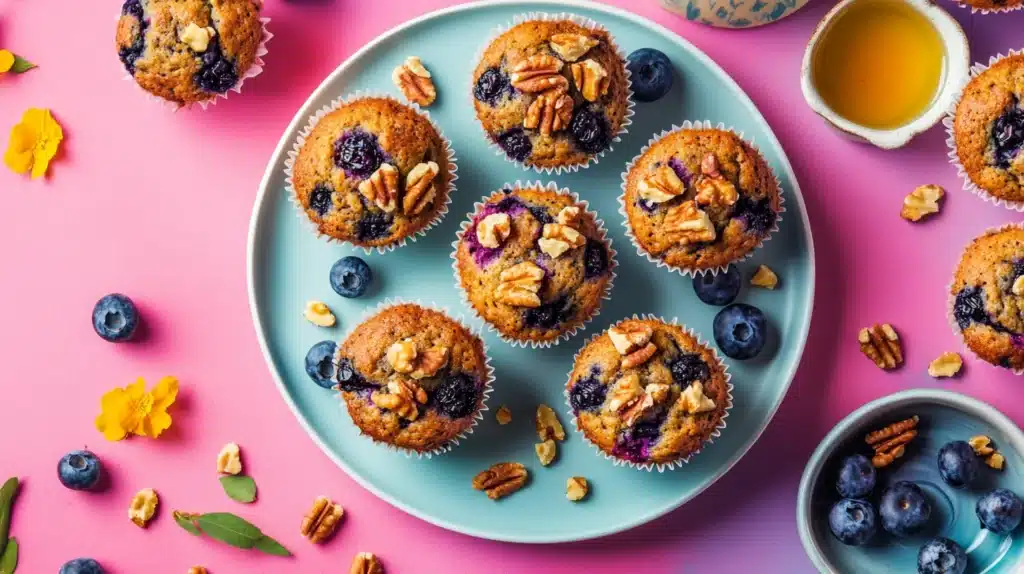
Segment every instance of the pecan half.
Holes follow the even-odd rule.
[[[538,129],[542,135],[548,135],[566,129],[571,121],[574,103],[572,97],[568,96],[564,89],[555,89],[539,94],[529,106],[522,126],[527,129]]]
[[[621,363],[621,367],[624,369],[629,369],[644,364],[657,352],[657,348],[654,344],[649,342],[644,346],[623,357]]]
[[[301,535],[316,544],[326,541],[336,530],[344,513],[343,509],[340,505],[333,503],[326,496],[319,496],[315,500],[311,509],[303,518],[300,528]]]
[[[858,340],[862,353],[870,359],[880,368],[886,370],[894,369],[903,363],[903,357],[901,344],[898,335],[890,324],[876,324],[871,327],[862,329],[858,335]]]
[[[434,199],[436,195],[436,184],[435,180],[440,168],[436,162],[430,161],[416,165],[406,176],[405,191],[402,203],[403,211],[411,215],[416,215],[422,212]]]
[[[361,182],[358,187],[360,193],[368,200],[375,204],[382,210],[390,213],[396,209],[399,192],[399,170],[392,165],[385,163],[380,166],[369,178]]]
[[[910,418],[887,426],[877,431],[871,432],[865,438],[865,442],[875,451],[871,461],[875,468],[883,468],[890,465],[897,459],[902,457],[905,453],[906,447],[918,434],[916,428],[920,419],[916,415]]]
[[[494,465],[476,475],[472,480],[473,489],[484,491],[490,499],[496,500],[509,495],[522,488],[528,480],[528,471],[522,464],[513,462],[502,462]]]
[[[520,61],[510,68],[510,80],[514,88],[526,93],[543,92],[552,89],[568,89],[568,80],[560,74],[564,63],[554,55],[538,54]]]
[[[402,92],[408,100],[424,107],[431,105],[436,99],[436,89],[431,78],[431,74],[423,65],[419,57],[409,56],[402,65],[395,68],[392,75],[392,79],[395,84]]]
[[[384,574],[384,570],[382,565],[374,554],[367,552],[359,552],[354,558],[350,570],[350,574]]]

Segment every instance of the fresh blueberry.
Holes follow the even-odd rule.
[[[684,388],[689,386],[693,381],[706,381],[710,375],[708,364],[703,359],[700,355],[692,353],[684,353],[679,356],[668,365],[674,382]]]
[[[748,304],[739,303],[730,305],[719,311],[713,322],[713,332],[716,343],[723,353],[728,357],[739,360],[749,359],[759,354],[765,343],[768,329],[766,317],[759,309]]]
[[[610,143],[610,128],[604,114],[599,111],[595,111],[585,107],[580,107],[574,114],[571,120],[569,128],[578,148],[587,154],[596,154],[606,150]]]
[[[535,205],[529,205],[527,208],[535,219],[542,224],[550,224],[555,222],[555,220],[551,215],[547,207]]]
[[[921,547],[917,558],[918,574],[963,574],[967,566],[967,556],[964,550],[955,542],[946,538],[938,537],[931,540]]]
[[[489,105],[493,106],[506,94],[511,93],[512,87],[508,76],[497,68],[489,68],[481,74],[475,85],[473,92],[476,99]]]
[[[105,574],[105,571],[98,562],[90,558],[77,558],[63,564],[60,569],[59,574]]]
[[[969,287],[963,289],[957,293],[954,303],[954,316],[961,330],[966,329],[973,323],[978,323],[985,324],[989,323],[989,317],[985,308],[984,293],[980,287]]]
[[[741,275],[736,265],[730,265],[726,272],[715,275],[709,273],[695,275],[692,281],[694,290],[699,299],[706,304],[720,306],[726,305],[734,301],[740,290],[741,284]]]
[[[551,302],[543,304],[535,308],[529,308],[525,311],[524,316],[525,323],[528,327],[546,330],[554,329],[561,323],[571,318],[573,314],[572,302],[567,297],[562,297]]]
[[[310,195],[309,203],[311,208],[321,217],[325,216],[332,206],[332,192],[329,184],[319,183],[314,188]]]
[[[89,490],[95,488],[99,481],[102,473],[102,465],[98,458],[91,452],[83,450],[76,450],[64,455],[59,461],[57,469],[60,482],[67,488],[74,490]]]
[[[365,179],[374,173],[384,161],[384,154],[375,135],[360,129],[356,129],[345,133],[334,143],[334,164],[344,170],[349,176]]]
[[[602,276],[607,271],[609,264],[609,259],[607,251],[603,243],[588,239],[585,247],[584,258],[584,275],[585,279],[591,279]]]
[[[347,256],[337,261],[330,270],[330,283],[335,292],[346,298],[354,298],[362,296],[373,281],[373,273],[369,266],[361,259],[355,256]]]
[[[1003,169],[1008,169],[1018,154],[1024,150],[1024,108],[1020,107],[1020,103],[1016,101],[993,122],[992,135],[992,141],[995,152],[996,165]]]
[[[665,96],[671,88],[673,83],[673,70],[671,62],[663,52],[652,48],[642,48],[631,53],[627,59],[627,67],[631,74],[632,89],[636,100],[643,102],[653,102]]]
[[[885,490],[879,502],[879,513],[883,529],[896,536],[909,536],[920,531],[927,523],[931,514],[931,504],[917,484],[906,481],[901,481],[894,484]]]
[[[387,214],[380,212],[367,212],[357,221],[356,234],[357,238],[362,241],[371,241],[380,239],[389,235],[391,231],[392,218]]]
[[[520,128],[515,128],[504,133],[498,136],[498,144],[504,151],[509,158],[519,162],[523,162],[529,157],[532,152],[532,143],[528,135]]]
[[[366,380],[360,375],[352,364],[348,358],[340,360],[336,367],[335,373],[335,377],[341,390],[349,392],[357,392],[375,388],[378,386]]]
[[[849,545],[864,545],[875,535],[877,518],[875,508],[867,501],[852,499],[842,499],[833,505],[829,514],[829,525],[832,532],[840,542]]]
[[[443,414],[453,419],[463,418],[475,412],[480,395],[480,391],[473,379],[465,374],[456,374],[445,378],[436,389],[431,399],[432,404]]]
[[[138,22],[138,31],[130,46],[119,48],[119,57],[125,68],[130,74],[134,74],[136,61],[141,57],[145,49],[145,34],[148,24],[145,19],[142,5],[140,0],[127,0],[122,7],[122,15],[134,17]]]
[[[734,215],[745,223],[746,229],[755,235],[763,237],[773,228],[777,220],[777,214],[772,208],[768,197],[755,201],[742,193],[734,206]]]
[[[976,514],[982,527],[998,535],[1006,535],[1015,530],[1021,522],[1024,511],[1024,505],[1019,497],[1011,491],[1003,488],[999,488],[990,492],[978,500],[976,504]]]
[[[863,498],[870,494],[876,483],[876,471],[870,460],[865,455],[857,454],[845,457],[841,462],[836,485],[838,493],[845,498]]]
[[[206,91],[224,94],[238,83],[238,75],[233,63],[226,58],[221,49],[218,39],[215,35],[211,40],[206,51],[202,52],[200,69],[196,72],[194,80],[197,86]]]
[[[937,460],[939,473],[943,480],[952,487],[961,488],[968,486],[975,478],[979,469],[979,463],[976,455],[970,445],[964,441],[954,441],[946,444],[939,450]]]
[[[569,389],[569,399],[574,412],[578,413],[581,411],[594,411],[604,403],[607,393],[607,386],[603,385],[594,377],[590,377],[578,381]]]
[[[334,381],[335,371],[333,363],[334,357],[337,347],[333,341],[322,341],[312,346],[307,353],[305,360],[305,369],[308,376],[321,387],[329,389],[334,387]]]
[[[673,156],[668,162],[669,166],[687,187],[692,186],[694,175],[678,157]]]
[[[124,295],[115,293],[106,295],[99,300],[94,307],[92,317],[93,328],[100,337],[110,342],[122,342],[131,339],[139,324],[139,315],[137,309],[131,299]]]

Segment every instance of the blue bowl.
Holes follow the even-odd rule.
[[[1024,434],[1018,426],[992,406],[958,393],[932,389],[916,389],[892,394],[864,405],[840,421],[821,442],[806,465],[799,487],[797,511],[798,528],[804,548],[812,562],[821,572],[848,573],[870,572],[874,574],[915,572],[918,549],[931,537],[940,536],[952,539],[968,551],[968,572],[991,574],[1021,571],[1024,567],[1024,527],[1006,536],[998,536],[981,528],[974,511],[977,500],[992,489],[1003,487],[1024,496]],[[920,416],[919,435],[908,445],[905,456],[879,472],[877,485],[870,498],[874,503],[889,484],[903,480],[916,482],[932,502],[932,516],[924,532],[913,538],[896,538],[879,529],[874,539],[865,547],[845,546],[830,532],[827,513],[839,497],[834,486],[839,462],[845,456],[856,453],[870,455],[870,449],[864,442],[865,434],[914,415]],[[982,465],[975,483],[964,489],[955,489],[944,483],[937,470],[937,452],[947,442],[968,439],[976,435],[987,435],[1007,461],[1002,471]]]

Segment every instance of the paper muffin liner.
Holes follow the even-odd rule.
[[[346,333],[339,342],[334,362],[335,368],[338,368],[338,356],[341,350],[341,343],[360,325],[374,316],[392,307],[405,304],[414,304],[424,308],[440,312],[464,328],[480,341],[484,358],[484,379],[480,407],[472,417],[470,426],[438,448],[430,451],[420,451],[395,445],[388,442],[378,440],[364,433],[360,427],[353,422],[360,435],[379,445],[383,445],[390,450],[402,453],[408,457],[429,458],[442,455],[450,451],[471,435],[488,410],[487,402],[493,389],[494,371],[486,343],[478,330],[466,323],[462,315],[453,315],[448,308],[435,303],[425,304],[418,300],[391,299],[387,298],[375,307],[364,309],[360,319]],[[348,415],[347,404],[340,389],[335,395],[344,413]]]
[[[211,99],[198,102],[182,104],[166,100],[147,91],[136,84],[133,76],[127,73],[123,74],[123,80],[132,82],[150,100],[173,111],[190,108],[194,105],[198,105],[204,111],[210,106],[215,105],[221,99],[227,99],[231,91],[240,93],[245,80],[253,78],[261,74],[265,65],[263,58],[268,52],[266,45],[274,36],[268,29],[271,18],[261,17],[262,37],[257,47],[253,63],[245,73],[240,75],[237,83],[225,93],[218,93]],[[116,23],[122,15],[119,11],[115,18]]]
[[[677,468],[689,463],[692,458],[701,452],[716,439],[721,436],[721,432],[727,427],[727,419],[730,411],[733,406],[733,396],[734,386],[730,383],[731,375],[728,371],[728,366],[719,355],[716,349],[705,341],[691,328],[679,323],[677,318],[668,321],[661,317],[651,314],[634,314],[617,322],[609,327],[613,327],[626,320],[653,320],[681,328],[701,345],[709,350],[722,369],[726,384],[727,394],[727,403],[723,414],[717,426],[699,448],[685,457],[666,463],[655,463],[651,462],[639,463],[622,459],[607,453],[595,444],[586,433],[581,430],[575,413],[572,407],[569,392],[569,384],[573,379],[571,370],[563,392],[568,409],[567,413],[570,419],[570,423],[590,446],[601,456],[610,461],[616,466],[627,466],[638,470],[663,472]],[[593,334],[573,357],[573,370],[583,350],[606,332]]]
[[[670,265],[646,250],[636,238],[630,225],[626,205],[626,192],[629,174],[639,160],[652,146],[663,138],[681,130],[692,129],[717,129],[731,132],[748,144],[759,154],[762,153],[752,140],[745,140],[743,132],[721,123],[714,125],[708,120],[696,121],[687,120],[678,126],[673,124],[671,128],[655,134],[633,159],[629,161],[621,175],[622,182],[620,186],[622,192],[619,198],[619,209],[626,235],[636,250],[638,254],[658,266],[678,273],[686,277],[693,277],[710,273],[714,276],[727,270],[729,266],[748,259],[778,231],[785,212],[785,196],[782,185],[774,169],[768,166],[779,192],[779,208],[774,225],[755,247],[751,248],[747,253],[725,265],[704,269],[694,269]]]
[[[963,250],[951,275],[951,279],[946,288],[947,296],[947,320],[951,328],[960,340],[963,348],[971,355],[977,359],[1005,371],[1009,371],[1016,375],[1024,375],[1024,369],[1010,369],[993,364],[978,356],[968,345],[964,334],[957,321],[954,314],[956,296],[953,292],[955,277],[959,264],[967,250],[974,243],[973,239]],[[1003,225],[986,229],[979,237],[983,237],[989,235],[1013,228],[1024,228],[1024,223],[1008,223]]]
[[[539,173],[560,175],[564,173],[572,173],[598,163],[605,154],[613,150],[613,144],[621,141],[622,137],[628,133],[628,128],[632,123],[632,117],[635,113],[630,71],[625,64],[627,60],[625,53],[614,40],[607,28],[590,18],[570,13],[555,13],[529,12],[515,16],[511,23],[496,27],[476,54],[474,65],[481,60],[488,46],[502,34],[520,24],[533,21],[554,21],[569,20],[590,30],[608,33],[609,45],[622,62],[625,70],[626,92],[626,108],[618,132],[611,137],[608,148],[598,153],[589,155],[588,160],[582,164],[550,167],[528,166],[521,162],[509,157],[485,129],[479,119],[474,117],[492,151],[500,157],[526,171],[532,170]],[[467,92],[469,99],[470,109],[475,109],[473,92],[474,84],[471,73]]]
[[[285,160],[285,177],[286,192],[291,202],[296,209],[296,214],[308,229],[320,238],[326,238],[328,242],[346,243],[360,249],[367,254],[375,252],[383,254],[403,246],[408,242],[414,242],[443,220],[448,211],[456,187],[455,183],[458,178],[457,159],[450,140],[446,137],[438,124],[431,118],[430,114],[415,103],[405,103],[385,93],[372,91],[356,91],[351,94],[337,98],[330,103],[322,107],[310,116],[306,126],[300,131]],[[391,100],[412,109],[431,124],[443,142],[448,165],[448,181],[444,204],[438,208],[433,219],[416,232],[384,246],[359,246],[347,241],[322,233],[319,228],[309,217],[297,196],[293,180],[293,169],[298,155],[308,136],[323,117],[342,106],[366,98],[382,98]]]
[[[499,190],[495,191],[474,203],[473,210],[469,212],[461,224],[455,240],[452,244],[452,266],[456,287],[459,291],[464,304],[488,329],[505,342],[515,347],[549,348],[573,337],[600,314],[603,302],[610,299],[612,288],[617,275],[615,271],[617,253],[612,245],[612,239],[608,237],[605,224],[596,211],[590,209],[588,201],[580,199],[578,195],[567,188],[559,188],[555,182],[528,181],[524,182],[518,180],[513,183],[505,183]],[[469,298],[467,291],[463,288],[458,266],[458,248],[468,230],[472,227],[473,219],[491,198],[505,196],[505,189],[516,191],[523,189],[540,189],[568,196],[586,212],[592,216],[600,233],[600,238],[607,246],[610,275],[601,296],[599,304],[592,315],[579,325],[563,333],[557,338],[551,341],[522,340],[504,335],[476,310]]]
[[[959,154],[954,131],[955,115],[960,102],[969,83],[999,61],[1007,57],[1024,54],[1024,50],[1009,50],[1005,56],[1001,53],[990,57],[988,64],[976,63],[971,66],[969,80],[960,90],[952,102],[942,122],[947,134],[946,142],[948,149],[949,163],[953,165],[962,181],[963,189],[997,206],[1002,206],[1015,211],[1024,212],[1024,201],[1015,201],[999,198],[974,183],[959,159]],[[1024,8],[1023,4],[1013,9]]]

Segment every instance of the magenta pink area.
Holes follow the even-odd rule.
[[[68,558],[87,554],[101,560],[112,574],[184,573],[191,564],[204,564],[215,574],[250,572],[344,573],[354,552],[379,553],[392,573],[493,572],[809,572],[795,529],[795,496],[802,465],[818,441],[839,418],[870,399],[911,387],[942,386],[992,402],[1024,423],[1024,380],[969,358],[964,379],[937,384],[924,373],[929,359],[960,346],[944,320],[945,287],[962,245],[987,227],[1023,218],[964,193],[945,157],[944,135],[935,128],[903,151],[885,152],[844,140],[829,130],[803,103],[797,82],[804,42],[832,2],[820,0],[784,22],[754,31],[730,32],[702,27],[660,10],[654,0],[614,1],[673,29],[702,49],[731,73],[762,110],[789,153],[806,196],[818,251],[818,295],[806,358],[787,400],[761,440],[731,473],[686,507],[647,526],[603,540],[545,547],[493,543],[453,534],[397,511],[356,485],[309,441],[273,385],[254,336],[245,291],[245,239],[253,198],[267,159],[293,113],[328,72],[367,41],[404,20],[453,3],[447,0],[368,2],[361,0],[267,0],[275,35],[264,74],[246,85],[246,92],[206,112],[170,113],[136,93],[113,54],[113,19],[119,3],[104,1],[0,0],[0,44],[33,59],[41,68],[21,77],[0,76],[0,127],[3,133],[31,106],[49,107],[65,128],[66,141],[47,182],[31,182],[0,168],[0,368],[0,474],[26,477],[12,529],[22,543],[24,574],[55,573]],[[299,554],[289,561],[245,553],[186,535],[170,520],[170,507],[196,510],[226,508],[213,472],[215,453],[228,440],[244,445],[247,467],[260,483],[260,501],[238,510]],[[102,392],[142,375],[152,382],[169,373],[181,378],[182,389],[172,430],[162,440],[107,443],[91,428]],[[88,325],[90,307],[102,294],[117,290],[132,294],[150,326],[150,339],[138,345],[112,346],[95,337]],[[78,494],[58,487],[54,466],[65,450],[93,448],[112,470],[112,488],[104,494]],[[1021,45],[1024,15],[973,16],[949,4],[969,31],[976,60]],[[903,333],[909,364],[897,374],[884,374],[857,352],[857,329],[877,321],[889,321]],[[301,515],[321,492],[344,504],[348,518],[334,542],[315,548],[297,534]],[[915,226],[898,218],[902,196],[923,183],[939,183],[949,191],[940,217]],[[136,489],[158,487],[167,505],[146,532],[127,519],[127,502]]]

